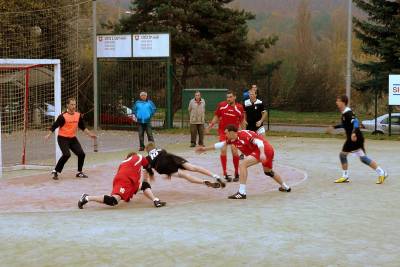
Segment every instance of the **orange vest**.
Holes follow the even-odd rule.
[[[80,117],[81,114],[79,112],[75,112],[72,115],[67,112],[66,111],[63,115],[63,116],[65,120],[65,124],[61,127],[60,127],[58,135],[61,136],[71,138],[75,137],[77,132],[78,125]]]

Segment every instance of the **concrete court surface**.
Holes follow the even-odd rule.
[[[184,194],[184,181],[174,179],[168,183],[180,184],[179,190],[170,193],[157,189],[157,183],[153,186],[155,194],[159,191],[161,197],[169,202],[167,208],[155,209],[139,195],[130,202],[117,208],[103,207],[91,203],[83,210],[70,208],[77,203],[77,197],[70,200],[68,205],[59,209],[48,209],[44,206],[37,206],[35,210],[7,210],[7,199],[2,198],[0,217],[0,266],[317,266],[400,266],[400,237],[399,180],[400,167],[398,150],[400,143],[391,141],[367,141],[366,149],[369,155],[389,171],[391,177],[382,185],[375,185],[376,174],[354,158],[349,158],[351,183],[334,185],[333,180],[340,175],[338,153],[344,140],[336,139],[287,138],[274,137],[269,139],[276,149],[276,162],[283,172],[286,165],[302,170],[308,174],[308,179],[296,184],[291,193],[279,193],[272,182],[260,175],[248,178],[253,182],[270,189],[264,191],[257,187],[248,187],[248,200],[227,200],[226,196],[236,191],[237,185],[230,185],[217,196],[192,200],[190,194]],[[218,171],[218,156],[215,152],[197,158],[184,146],[168,146],[171,151],[181,152],[193,162],[202,165],[202,157],[214,159],[211,169]],[[48,174],[37,183],[29,184],[30,177],[11,178],[22,187],[29,186],[35,191],[40,190],[46,193]],[[79,197],[88,182],[82,180],[82,187],[71,177],[74,171],[66,171],[65,176],[59,183],[61,192],[72,183],[78,184],[74,195]],[[125,152],[113,154],[112,160],[108,157],[108,162],[115,161],[106,172],[110,174],[109,185],[115,169],[115,164]],[[97,177],[99,170],[88,155],[88,165],[93,165],[87,171]],[[105,181],[104,188],[96,183],[96,193],[110,193]],[[48,186],[53,196],[49,201],[57,201],[57,186]],[[197,192],[215,192],[200,186]],[[192,185],[188,185],[188,192],[197,193]],[[178,193],[185,201],[175,201]],[[27,203],[24,194],[19,201]],[[2,185],[10,181],[3,179]]]

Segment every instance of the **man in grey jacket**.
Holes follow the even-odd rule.
[[[204,146],[204,134],[205,112],[205,100],[201,98],[201,93],[198,91],[195,92],[195,96],[189,103],[188,109],[190,116],[190,120],[191,142],[191,147],[195,147],[196,145],[197,133],[199,136],[199,140],[198,144],[201,146]]]

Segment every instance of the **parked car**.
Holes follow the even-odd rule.
[[[136,123],[136,118],[131,109],[125,106],[115,107],[114,105],[108,104],[109,105],[104,105],[103,108],[102,112],[100,116],[100,124],[121,125],[132,125],[135,121]]]
[[[384,114],[386,115],[379,116],[377,119],[377,128],[376,133],[385,134],[389,133],[389,114]],[[392,113],[391,122],[391,127],[392,133],[396,134],[400,134],[400,113]],[[366,131],[373,132],[375,131],[375,119],[371,119],[373,120],[363,120],[360,127]]]

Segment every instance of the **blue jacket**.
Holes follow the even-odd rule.
[[[150,100],[142,101],[144,100],[137,100],[134,105],[133,108],[133,112],[135,115],[139,123],[149,123],[152,117],[155,113],[156,112],[156,108],[153,102]]]
[[[249,90],[247,89],[245,89],[243,93],[243,102],[247,100],[248,98],[249,100]]]

